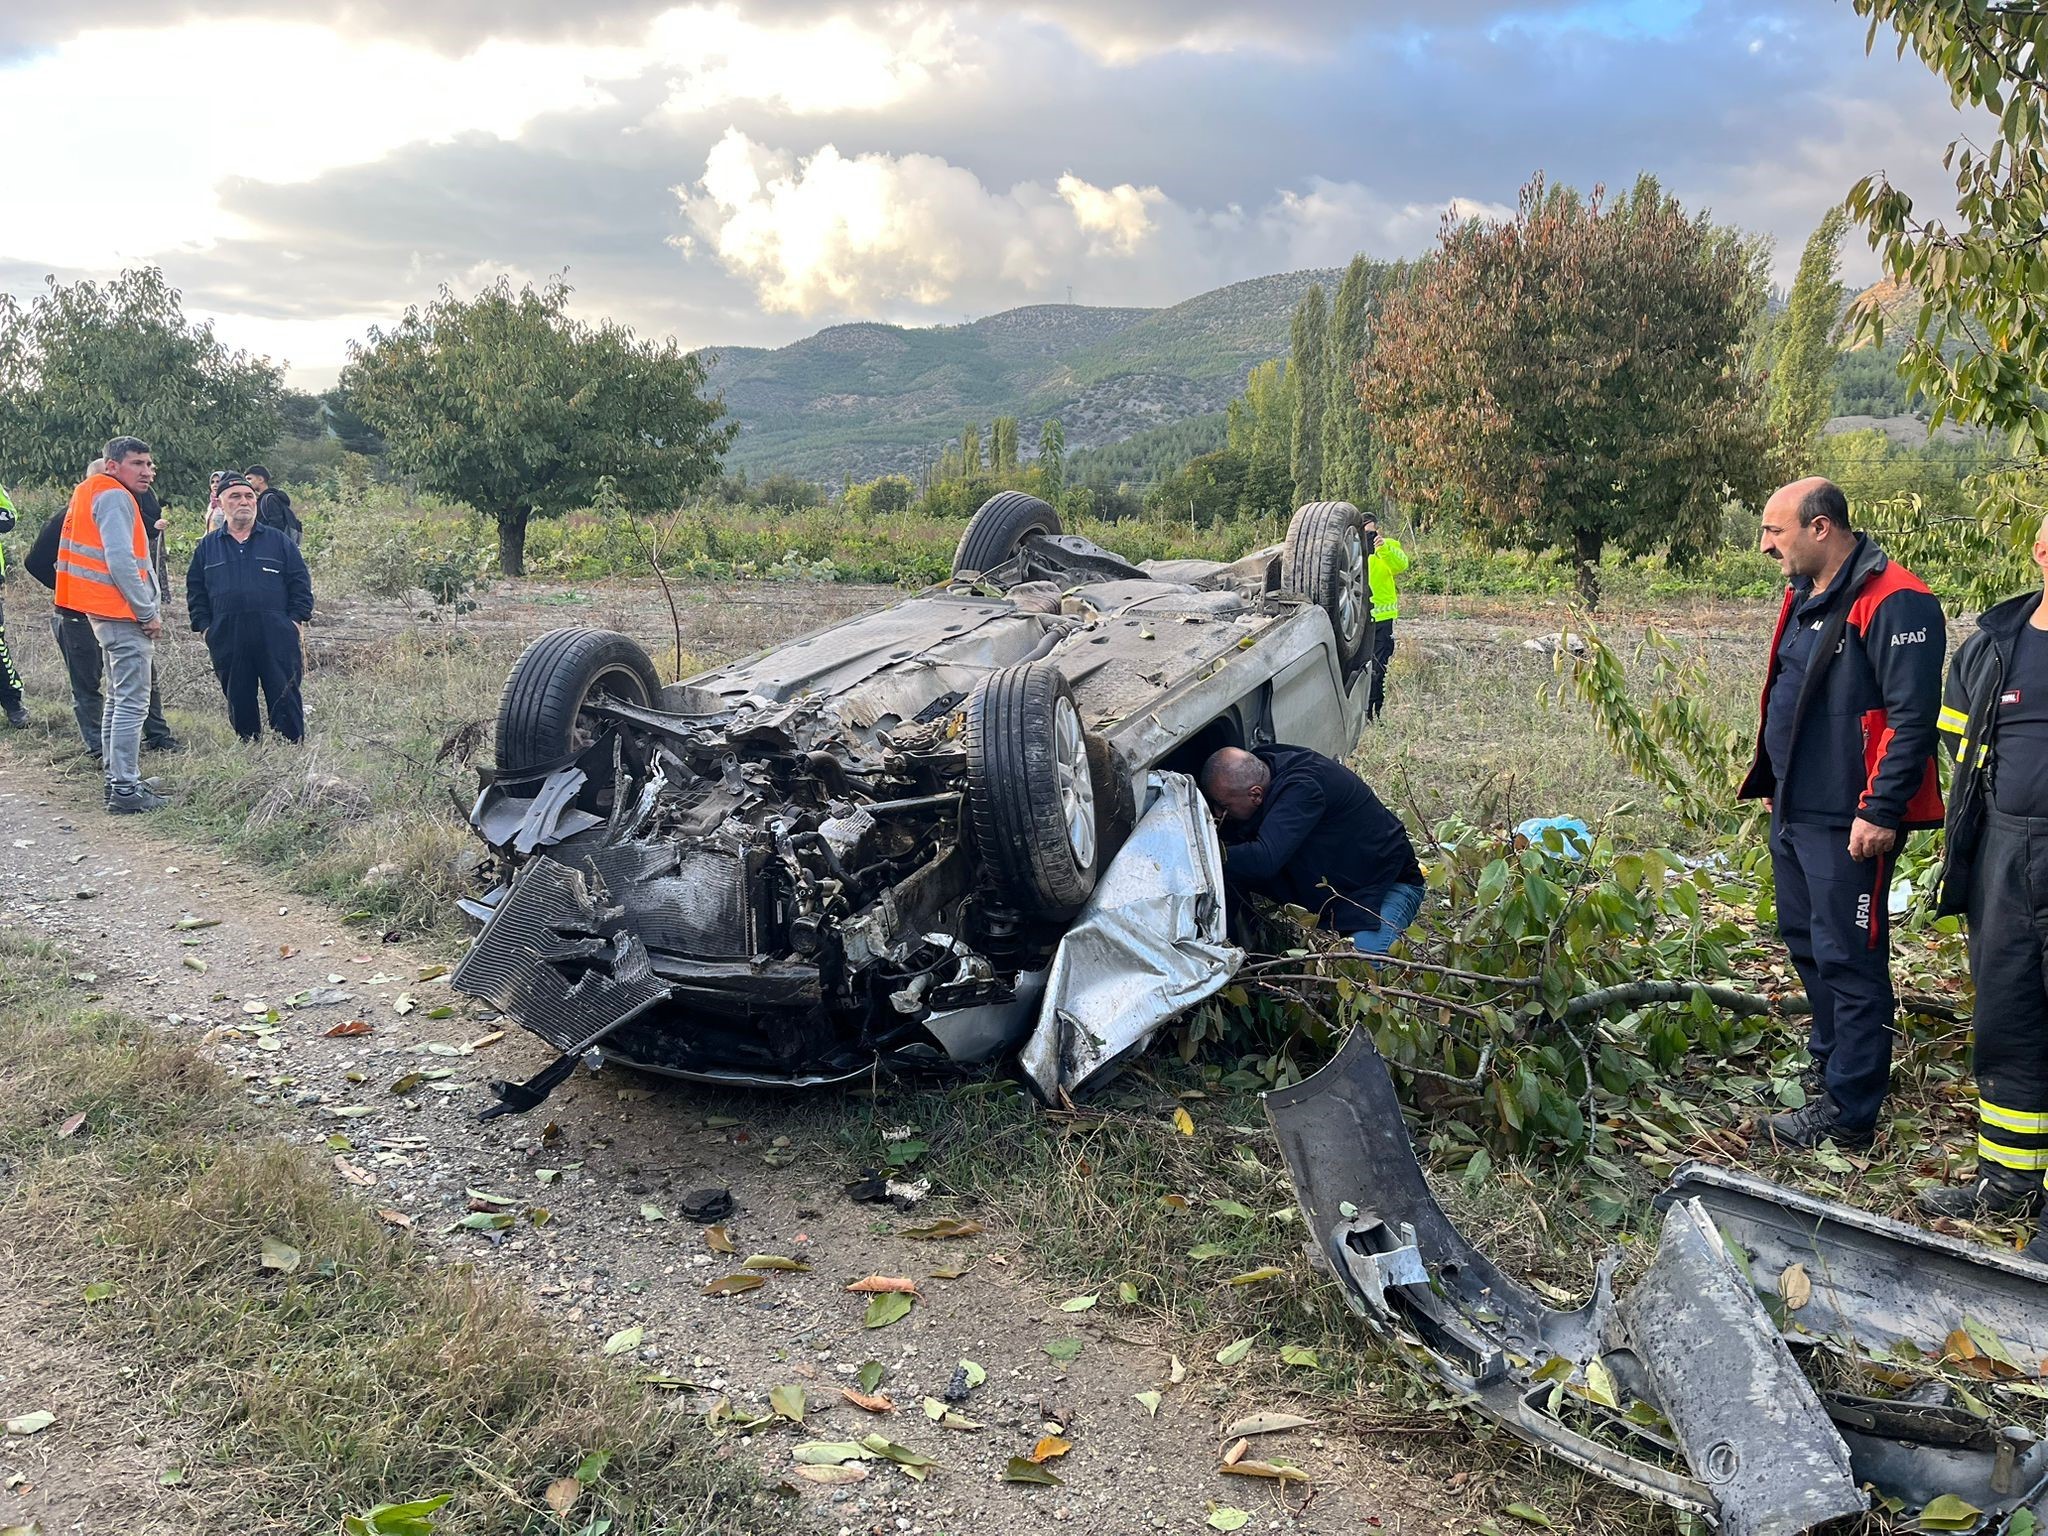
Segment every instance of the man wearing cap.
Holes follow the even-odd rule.
[[[263,731],[257,696],[260,685],[272,729],[291,742],[303,740],[305,719],[299,690],[303,670],[298,626],[312,617],[313,596],[309,572],[295,544],[281,530],[258,523],[258,491],[241,475],[229,472],[218,488],[226,525],[202,537],[187,572],[187,604],[192,630],[203,633],[228,705],[230,723],[243,740],[257,740]]]
[[[143,722],[148,710],[155,642],[162,629],[162,598],[138,495],[154,482],[155,468],[149,444],[131,436],[120,436],[106,445],[104,472],[88,476],[72,493],[62,525],[56,563],[56,601],[63,607],[87,615],[102,652],[107,694],[102,723],[102,760],[107,782],[106,809],[118,815],[156,810],[169,800],[143,783],[139,767]]]
[[[102,756],[103,708],[103,664],[99,644],[93,633],[89,616],[58,605],[53,606],[50,623],[54,641],[64,662],[71,691],[74,720],[87,751],[96,759]],[[44,525],[23,561],[34,580],[54,592],[57,583],[56,566],[65,514],[57,514]],[[144,751],[177,752],[183,747],[164,717],[155,670],[152,666],[149,704],[141,732]],[[104,473],[105,459],[96,458],[86,467],[87,478]],[[157,567],[162,584],[162,562],[158,558]]]

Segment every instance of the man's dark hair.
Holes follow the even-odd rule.
[[[1804,495],[1797,505],[1796,511],[1801,527],[1809,526],[1816,518],[1825,516],[1836,526],[1847,532],[1851,530],[1849,507],[1845,493],[1831,481],[1822,480]]]
[[[259,464],[248,467],[241,472],[246,477],[260,476],[268,482],[272,477],[267,468]]]
[[[117,436],[106,443],[102,455],[109,465],[117,464],[131,457],[152,453],[150,445],[142,440],[132,436]]]

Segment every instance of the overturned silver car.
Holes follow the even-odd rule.
[[[1050,1097],[1111,1065],[1160,1020],[1230,974],[1214,833],[1188,778],[1217,747],[1284,741],[1345,755],[1363,720],[1371,632],[1365,568],[1373,537],[1350,503],[1313,503],[1294,513],[1284,542],[1233,562],[1131,562],[1064,531],[1049,504],[1014,491],[991,498],[965,528],[950,580],[888,607],[667,686],[639,644],[616,632],[563,628],[533,641],[511,672],[500,703],[495,759],[470,818],[491,853],[489,890],[465,906],[484,926],[452,981],[550,1042],[562,1059],[527,1085],[504,1085],[494,1112],[530,1108],[590,1051],[686,1078],[748,1084],[820,1085],[903,1064],[984,1062],[1031,1039],[1026,1074]],[[1058,949],[1078,925],[1101,944],[1135,946],[1136,1000]],[[1133,849],[1120,879],[1105,878],[1128,842]]]

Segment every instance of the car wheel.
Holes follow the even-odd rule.
[[[953,573],[990,571],[1002,566],[1016,555],[1025,537],[1035,534],[1059,534],[1063,528],[1055,508],[1041,499],[1023,492],[1005,491],[989,498],[971,517],[957,545],[953,563]]]
[[[1367,562],[1373,545],[1359,510],[1347,501],[1315,502],[1299,507],[1290,521],[1283,550],[1281,586],[1325,609],[1335,633],[1340,664],[1347,674],[1360,665],[1369,647],[1372,630]]]
[[[1055,663],[1038,661],[996,671],[974,690],[967,703],[965,735],[969,799],[975,838],[983,860],[1003,895],[1032,917],[1057,920],[1071,916],[1093,891],[1103,850],[1087,741],[1072,689]]]
[[[650,657],[636,641],[618,632],[579,627],[554,630],[534,640],[520,656],[504,686],[498,712],[495,753],[500,775],[557,760],[592,741],[597,733],[595,720],[584,712],[591,701],[603,697],[645,707],[658,700],[661,684]]]

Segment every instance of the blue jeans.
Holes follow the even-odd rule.
[[[1389,888],[1380,899],[1381,923],[1379,929],[1359,931],[1353,935],[1354,947],[1361,953],[1369,955],[1385,955],[1393,943],[1413,922],[1425,894],[1423,886],[1411,884],[1397,884]]]

